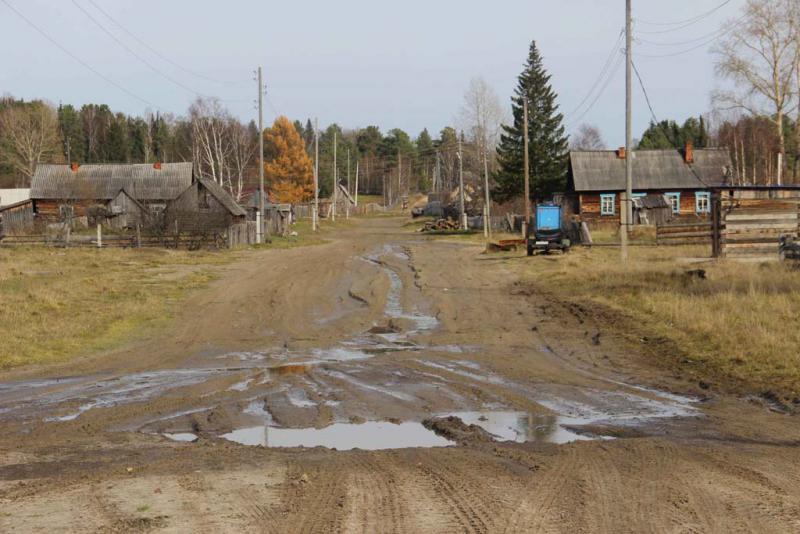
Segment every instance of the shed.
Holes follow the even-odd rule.
[[[165,212],[167,225],[170,228],[177,223],[177,228],[191,230],[219,229],[226,228],[232,224],[245,221],[247,213],[233,198],[229,193],[213,180],[205,177],[197,177],[196,181],[190,185],[173,200],[169,201]]]

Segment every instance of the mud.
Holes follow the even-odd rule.
[[[0,375],[0,532],[51,531],[54,524],[68,531],[110,531],[134,527],[153,531],[308,532],[541,532],[743,531],[788,532],[800,530],[800,432],[793,417],[743,399],[715,396],[674,376],[590,314],[530,291],[520,282],[531,260],[521,255],[483,255],[479,246],[421,238],[403,228],[401,219],[366,219],[328,245],[283,251],[253,251],[229,267],[218,282],[194,295],[171,327],[122,348],[58,366],[17,370]]]

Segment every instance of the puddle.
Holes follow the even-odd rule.
[[[556,416],[545,415],[541,416],[515,411],[476,411],[472,412],[458,412],[445,414],[440,417],[456,416],[466,424],[478,426],[494,436],[499,441],[508,441],[521,443],[528,442],[541,442],[557,444],[563,444],[575,441],[598,439],[596,437],[578,434],[564,427],[571,425],[587,424],[587,421]]]
[[[171,440],[181,442],[195,442],[199,439],[198,436],[192,433],[164,433],[163,436]]]
[[[237,391],[242,392],[247,390],[250,386],[254,379],[250,378],[238,383],[233,385],[228,388],[229,391]]]
[[[270,447],[323,447],[340,450],[362,449],[367,450],[379,450],[418,447],[444,447],[454,445],[454,443],[432,432],[419,423],[408,422],[397,424],[386,422],[369,422],[361,424],[337,423],[320,429],[308,428],[300,429],[280,428],[264,425],[236,430],[220,437],[244,445]]]
[[[301,389],[291,389],[287,395],[287,397],[291,405],[300,408],[316,408],[318,404],[309,399],[305,391]]]

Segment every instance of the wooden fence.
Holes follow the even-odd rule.
[[[656,241],[658,245],[686,245],[709,244],[712,242],[713,234],[713,226],[712,222],[698,221],[697,222],[677,223],[671,223],[656,226]]]
[[[718,208],[719,214],[718,242],[714,245],[720,257],[745,258],[766,260],[778,258],[780,240],[782,236],[791,236],[797,239],[800,228],[800,199],[783,199],[758,202],[754,201],[720,200]]]

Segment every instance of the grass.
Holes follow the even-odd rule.
[[[324,244],[329,242],[329,237],[338,231],[352,227],[356,224],[354,219],[349,219],[340,218],[334,222],[326,219],[321,221],[316,232],[313,231],[311,221],[304,219],[295,223],[290,232],[297,235],[281,236],[270,236],[270,242],[259,245],[254,245],[248,248],[261,250],[276,249],[287,249],[305,246],[310,246]]]
[[[743,263],[725,260],[694,265],[681,260],[688,257],[701,257],[708,254],[708,247],[633,247],[629,263],[621,265],[618,248],[576,248],[568,256],[539,257],[526,264],[526,274],[532,283],[564,300],[590,305],[592,309],[610,312],[612,327],[618,328],[618,333],[640,343],[645,339],[659,358],[664,358],[680,368],[684,375],[709,383],[752,392],[771,392],[788,399],[796,399],[800,391],[800,269],[781,263]],[[707,280],[687,275],[689,269],[706,269]]]
[[[0,248],[0,370],[27,364],[64,361],[72,357],[110,348],[130,339],[135,333],[163,325],[189,290],[205,285],[214,278],[213,267],[233,260],[234,254],[222,252],[195,252],[154,249],[103,249],[85,248],[57,249],[45,247]]]

